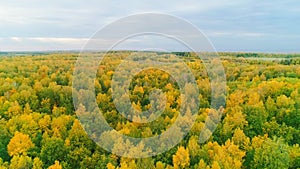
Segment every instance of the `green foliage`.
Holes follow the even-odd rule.
[[[66,53],[11,57],[0,57],[0,169],[45,168],[100,168],[118,169],[127,168],[226,168],[300,168],[300,81],[299,54],[227,53],[220,53],[226,73],[228,92],[226,98],[226,104],[221,122],[207,143],[198,144],[199,134],[204,125],[205,119],[210,115],[212,119],[214,114],[209,114],[210,110],[211,94],[210,81],[202,61],[198,59],[195,53],[184,52],[164,53],[150,53],[159,57],[160,61],[167,61],[171,58],[178,56],[188,65],[195,77],[199,90],[200,109],[195,123],[191,131],[179,144],[168,151],[151,158],[143,159],[129,159],[116,156],[97,146],[85,132],[75,114],[82,115],[80,120],[90,120],[97,116],[81,104],[76,112],[74,111],[72,93],[72,85],[74,65],[78,54]],[[73,91],[75,95],[85,98],[87,104],[96,99],[91,96],[95,94],[97,103],[108,123],[119,132],[134,137],[151,137],[162,133],[171,127],[179,116],[180,104],[183,101],[179,85],[173,77],[166,72],[152,68],[138,72],[129,84],[129,91],[128,95],[134,108],[139,111],[144,111],[151,108],[150,94],[155,89],[159,89],[166,94],[166,106],[159,102],[153,106],[166,108],[161,115],[153,121],[145,124],[130,121],[123,116],[125,112],[118,112],[113,102],[112,97],[111,81],[117,67],[131,52],[108,52],[109,57],[105,58],[105,62],[99,65],[95,82],[95,93]],[[107,144],[113,148],[128,151],[133,143],[127,142],[128,147],[122,147],[118,145],[116,139],[104,136],[98,139],[108,139]],[[87,77],[81,73],[82,89],[87,89]],[[182,107],[188,115],[195,109],[191,106]],[[136,67],[138,63],[130,62],[125,68],[129,70]],[[180,123],[189,125],[190,121],[189,116],[185,116]],[[124,104],[124,94],[116,98],[120,104]],[[161,141],[173,142],[172,138],[166,136]],[[184,90],[191,93],[195,93],[188,85]],[[90,123],[88,127],[97,128],[98,123]],[[179,64],[175,65],[179,69],[173,71],[182,74]],[[141,60],[152,59],[147,56],[143,56]],[[224,100],[226,96],[219,96],[218,100]],[[141,117],[136,116],[132,118],[141,120]],[[139,57],[135,57],[133,61],[139,61]],[[178,137],[183,134],[178,132]],[[126,79],[129,77],[120,77]]]
[[[42,161],[44,162],[46,167],[47,167],[53,164],[57,160],[62,161],[66,160],[66,155],[68,151],[63,140],[62,139],[53,137],[45,140],[41,150],[40,156]]]
[[[252,167],[257,168],[271,168],[282,169],[289,168],[290,160],[289,154],[288,147],[281,139],[274,138],[273,140],[269,139],[264,140],[262,144],[258,147],[254,147],[254,155],[253,160],[251,164]]]

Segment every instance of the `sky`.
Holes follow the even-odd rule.
[[[0,51],[33,51],[56,50],[81,50],[90,37],[94,35],[97,31],[107,25],[116,21],[121,18],[131,15],[148,12],[155,12],[168,14],[182,18],[193,24],[205,34],[211,42],[217,51],[236,51],[259,52],[279,52],[283,53],[288,52],[292,53],[300,51],[300,0],[195,0],[180,1],[168,0],[161,1],[155,0],[133,0],[129,1],[119,0],[89,0],[85,1],[63,0],[53,0],[49,1],[31,0],[22,1],[18,0],[0,0]],[[168,49],[173,50],[177,50],[176,46],[172,47],[172,43],[164,43],[162,39],[159,48],[164,48],[168,45]],[[128,47],[134,49],[141,46],[138,39],[132,41]],[[143,49],[156,47],[144,43]],[[152,39],[152,44],[158,41]]]

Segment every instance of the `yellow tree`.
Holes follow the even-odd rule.
[[[9,107],[8,112],[10,117],[13,117],[21,114],[22,112],[22,108],[16,100],[15,102],[13,102],[11,103],[11,107]]]
[[[203,169],[207,168],[207,166],[203,159],[201,159],[198,165],[198,169]]]
[[[37,156],[35,159],[34,157],[33,164],[33,169],[43,169],[43,163]]]
[[[211,143],[213,142],[209,142],[208,145],[208,153],[210,158],[212,162],[218,162],[218,165],[221,166],[226,169],[238,169],[242,167],[243,159],[244,155],[245,157],[245,152],[239,149],[239,147],[228,140],[229,141],[226,141],[225,145],[220,146],[217,142]],[[212,163],[212,167],[218,168],[218,166],[217,165]]]
[[[39,123],[39,128],[43,130],[44,131],[45,131],[49,132],[49,130],[50,132],[49,127],[51,123],[51,117],[49,115],[45,115],[42,119],[39,120],[38,125]]]
[[[190,162],[189,152],[188,149],[183,148],[185,147],[180,146],[177,151],[175,155],[173,155],[173,161],[174,169],[180,169],[185,168],[189,166]]]
[[[214,161],[212,165],[211,169],[221,169],[221,168],[218,163],[219,162]]]
[[[27,151],[31,148],[35,146],[34,145],[31,140],[29,136],[25,134],[18,132],[16,132],[14,136],[10,141],[8,145],[8,152],[10,156],[21,155],[26,155]]]
[[[199,161],[199,153],[200,147],[198,143],[198,137],[194,136],[192,136],[189,140],[187,147],[187,148],[189,151],[191,158],[190,165],[193,165],[198,163]]]
[[[47,168],[49,169],[62,169],[62,167],[59,162],[60,161],[55,161],[55,164],[52,165]]]
[[[8,169],[9,167],[9,166],[8,162],[3,162],[3,161],[0,157],[0,169]]]
[[[24,155],[18,156],[20,155],[18,155],[14,156],[11,160],[11,163],[9,167],[11,169],[23,169],[32,168],[32,159],[29,157]]]
[[[132,160],[128,159],[126,161],[122,161],[120,165],[119,169],[137,169],[137,167],[135,161],[136,160]]]
[[[200,147],[198,143],[198,138],[196,136],[192,136],[189,140],[188,145],[188,147],[187,147],[191,155],[191,157],[195,158],[194,157],[198,154]]]
[[[156,164],[156,165],[155,169],[164,169],[164,164],[160,161],[159,160]]]
[[[115,167],[112,163],[108,163],[107,165],[107,169],[115,169]]]
[[[248,150],[250,145],[250,138],[245,135],[243,131],[244,130],[242,130],[239,128],[237,128],[234,132],[232,139],[232,140],[234,144],[239,146],[240,149],[244,150]]]

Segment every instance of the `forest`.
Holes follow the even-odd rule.
[[[3,53],[0,57],[0,169],[87,169],[152,169],[248,169],[253,168],[264,169],[268,168],[277,169],[300,169],[300,56],[296,54],[233,53],[219,53],[226,77],[226,97],[226,104],[222,111],[222,116],[215,130],[206,142],[199,144],[199,134],[205,125],[205,121],[211,114],[211,94],[210,81],[202,61],[193,53],[184,52],[164,53],[153,52],[152,54],[160,57],[163,61],[173,57],[180,57],[191,70],[194,76],[198,87],[199,109],[186,109],[188,115],[192,111],[196,111],[196,120],[192,127],[180,142],[166,152],[147,158],[131,158],[119,156],[102,148],[92,140],[101,138],[93,138],[86,133],[78,115],[90,113],[87,107],[83,106],[75,108],[73,101],[73,76],[74,69],[79,53],[43,53],[23,55],[14,55]],[[118,132],[131,137],[141,138],[159,135],[171,127],[179,116],[181,98],[179,86],[171,76],[166,72],[155,69],[149,69],[142,71],[135,75],[129,87],[129,95],[133,108],[142,111],[150,109],[149,94],[153,88],[158,88],[166,94],[166,103],[164,112],[152,122],[144,124],[131,122],[117,111],[112,98],[112,89],[111,83],[114,72],[121,60],[132,54],[133,51],[119,51],[109,53],[104,62],[98,66],[94,85],[96,101],[108,124]],[[126,147],[120,146],[112,137],[111,146],[113,150],[121,150],[125,152],[130,148],[131,143]],[[128,68],[135,67],[134,63],[128,63]],[[183,122],[190,123],[190,119],[186,118]],[[87,127],[97,127],[95,123]],[[258,59],[260,58],[277,58],[275,59]],[[82,84],[86,80],[82,76]]]

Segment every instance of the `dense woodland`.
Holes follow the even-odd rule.
[[[31,168],[35,169],[48,168],[52,169],[69,168],[84,168],[133,169],[152,168],[159,169],[170,168],[213,169],[263,168],[282,169],[287,168],[296,169],[300,167],[300,59],[293,55],[225,53],[219,53],[226,73],[227,87],[226,106],[220,123],[208,141],[203,144],[198,142],[200,132],[210,111],[210,102],[211,96],[210,82],[201,61],[195,55],[187,53],[173,53],[184,60],[195,76],[199,91],[200,107],[196,121],[189,133],[179,144],[168,151],[151,158],[135,159],[120,157],[104,150],[91,140],[81,126],[76,114],[86,111],[83,106],[75,112],[72,95],[72,80],[74,67],[78,54],[66,53],[53,53],[44,55],[24,56],[0,56],[0,169],[24,169]],[[134,137],[150,137],[161,133],[170,127],[178,116],[180,92],[177,85],[166,72],[150,69],[137,74],[131,83],[130,99],[136,109],[145,110],[149,109],[149,91],[154,87],[162,89],[167,95],[167,105],[163,114],[152,123],[145,125],[134,123],[119,115],[113,104],[110,84],[114,69],[130,52],[111,52],[105,63],[99,66],[95,86],[95,93],[97,102],[109,124],[119,132]],[[282,60],[247,59],[247,57],[271,57],[278,58],[287,58]],[[121,148],[116,143],[113,148]]]

